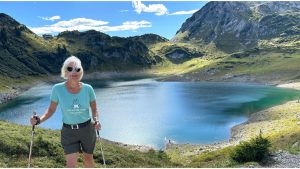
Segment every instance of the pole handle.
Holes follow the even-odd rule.
[[[33,112],[33,116],[36,120],[38,118],[36,117],[37,113],[35,111]],[[34,131],[35,127],[35,123],[33,126],[32,124],[32,131]]]

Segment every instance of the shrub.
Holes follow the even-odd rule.
[[[263,138],[261,134],[255,138],[252,139],[248,142],[243,142],[236,147],[232,152],[230,155],[231,159],[240,163],[244,162],[248,162],[252,161],[257,162],[262,162],[262,160],[266,158],[269,153],[269,148],[271,147],[271,143],[270,142],[267,138]]]

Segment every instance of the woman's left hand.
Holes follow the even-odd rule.
[[[96,121],[94,125],[96,130],[101,130],[101,125],[99,121]]]

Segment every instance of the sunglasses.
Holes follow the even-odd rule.
[[[81,71],[81,68],[79,68],[67,67],[67,71],[70,72],[74,72],[72,71],[79,72]]]

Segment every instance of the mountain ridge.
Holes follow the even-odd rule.
[[[185,21],[177,32],[172,41],[177,42],[185,42],[200,41],[206,44],[215,43],[218,48],[228,53],[244,50],[256,47],[258,44],[260,39],[269,39],[279,37],[283,35],[289,35],[300,34],[300,2],[240,2],[237,1],[233,2],[209,2],[202,8]]]
[[[152,34],[125,38],[119,37],[111,37],[104,33],[93,30],[89,30],[84,32],[74,31],[65,31],[50,39],[44,39],[38,36],[25,26],[21,24],[8,15],[0,12],[0,25],[5,25],[0,27],[0,50],[1,58],[4,62],[0,62],[0,75],[7,76],[13,78],[18,78],[24,75],[36,76],[48,74],[54,74],[59,73],[61,64],[63,63],[64,59],[71,55],[74,55],[80,58],[86,71],[124,71],[148,68],[162,60],[158,56],[154,57],[151,54],[147,46],[160,41],[166,41],[168,40],[158,35]]]

